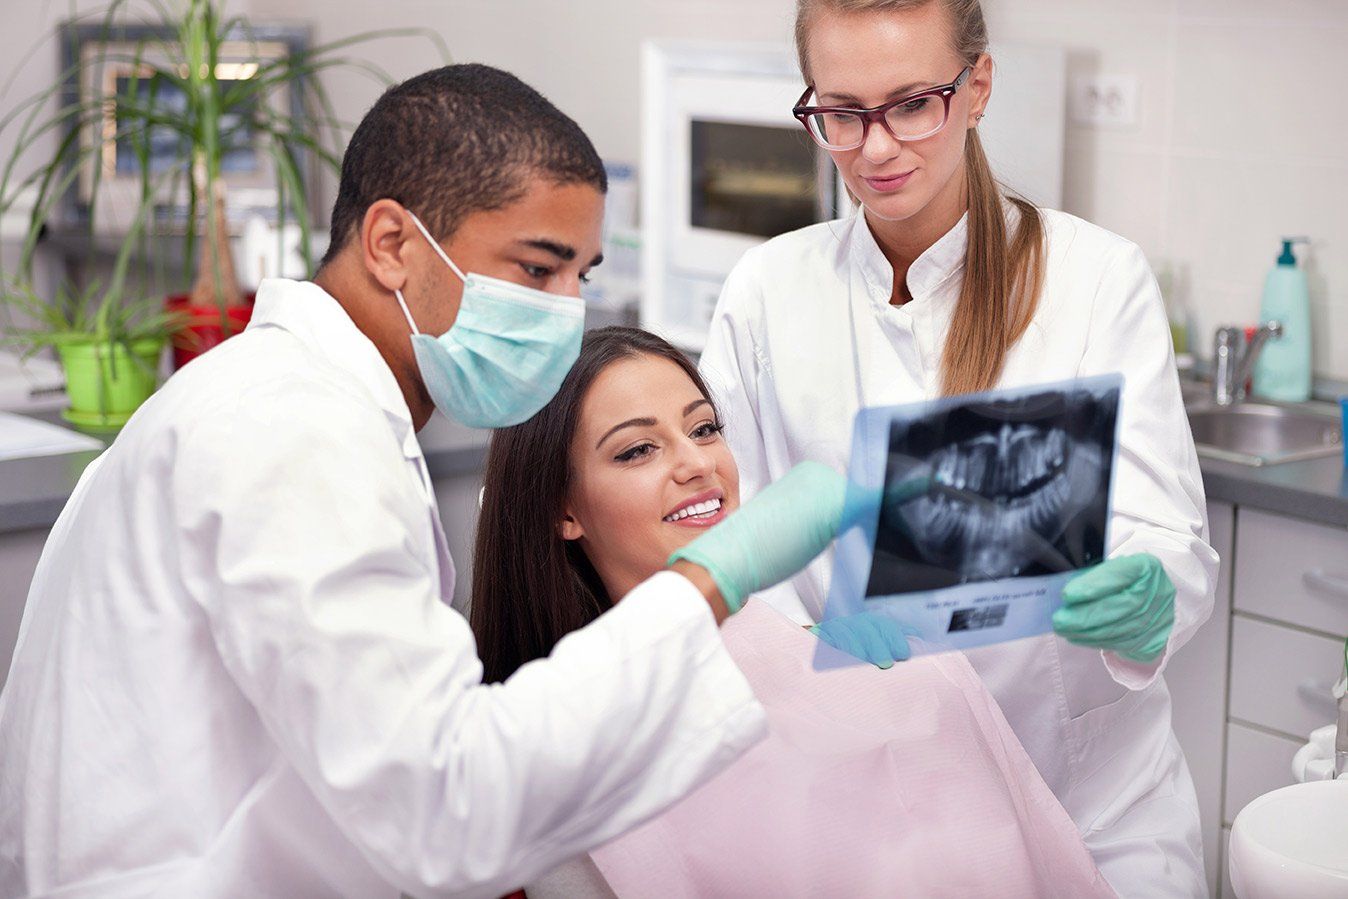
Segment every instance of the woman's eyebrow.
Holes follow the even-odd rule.
[[[597,449],[611,436],[616,432],[627,427],[654,427],[658,422],[653,418],[644,417],[642,418],[636,418],[625,421],[613,427],[602,436],[594,447]]]
[[[818,95],[818,99],[822,102],[829,97],[829,102],[823,105],[851,104],[860,106],[861,102],[858,98],[849,94],[832,92]],[[928,82],[914,82],[892,90],[886,97],[884,102],[924,89]]]
[[[685,417],[689,415],[701,405],[710,405],[710,401],[705,398],[699,398],[685,407],[682,414]]]

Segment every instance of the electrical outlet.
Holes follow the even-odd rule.
[[[1129,74],[1083,76],[1073,79],[1069,108],[1073,124],[1105,128],[1127,128],[1135,126],[1138,121],[1138,100],[1139,88],[1137,76]]]

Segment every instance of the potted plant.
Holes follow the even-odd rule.
[[[20,348],[25,357],[44,349],[54,350],[64,368],[69,407],[61,414],[74,425],[90,431],[112,431],[121,427],[157,387],[160,358],[168,338],[181,324],[179,314],[165,311],[157,298],[128,301],[124,295],[126,270],[134,240],[126,240],[107,288],[94,281],[79,290],[63,284],[53,301],[39,296],[23,278],[9,279],[0,289],[0,299],[11,322],[2,343]],[[28,323],[16,327],[12,324],[15,311]]]
[[[61,80],[0,119],[0,128],[19,128],[15,151],[0,177],[0,214],[26,189],[36,195],[24,244],[22,271],[29,273],[40,235],[70,207],[69,195],[81,177],[91,181],[86,222],[93,232],[99,180],[104,178],[109,145],[133,161],[139,177],[141,204],[159,208],[186,208],[186,215],[166,226],[151,215],[146,240],[164,239],[166,228],[183,242],[182,260],[195,262],[166,303],[181,328],[173,339],[178,364],[244,328],[251,313],[251,299],[240,287],[230,250],[226,211],[228,159],[242,151],[256,153],[271,170],[278,227],[283,233],[287,222],[299,224],[301,250],[309,266],[313,220],[309,164],[314,161],[338,172],[347,126],[337,119],[319,74],[332,69],[356,69],[389,84],[393,79],[370,63],[343,54],[354,45],[386,37],[421,36],[433,41],[443,59],[449,58],[440,37],[428,29],[389,29],[362,33],[316,47],[289,47],[289,53],[267,55],[259,50],[270,32],[240,16],[221,17],[217,0],[184,0],[150,5],[158,21],[133,13],[131,0],[117,0],[103,12],[99,31],[108,38],[92,51],[75,55]],[[56,135],[61,139],[53,159],[25,177],[15,177],[17,160],[36,142]],[[120,73],[115,98],[81,96],[72,85],[101,81],[110,66]],[[68,41],[79,26],[73,23],[66,28]]]

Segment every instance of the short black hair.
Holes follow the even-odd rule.
[[[608,184],[601,159],[582,129],[541,94],[510,73],[482,64],[456,64],[429,71],[386,90],[355,129],[343,158],[338,192],[332,213],[330,245],[321,264],[328,264],[348,242],[371,205],[381,199],[393,199],[416,214],[438,241],[449,237],[466,215],[507,206],[524,196],[525,176],[535,173],[550,176],[560,183],[586,183],[605,193]]]

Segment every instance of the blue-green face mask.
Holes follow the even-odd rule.
[[[471,428],[500,428],[524,422],[544,407],[554,396],[578,356],[584,325],[584,302],[578,298],[552,294],[503,280],[472,273],[466,275],[453,263],[415,215],[411,219],[436,252],[465,284],[458,314],[450,330],[437,338],[418,331],[400,290],[394,292],[410,327],[417,366],[433,403],[444,414]]]

